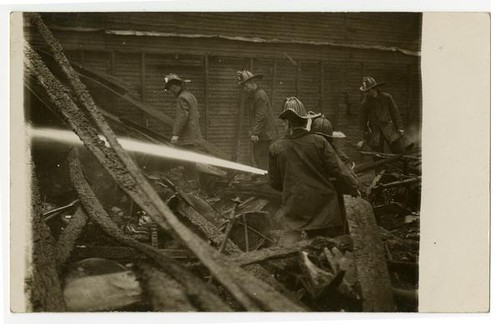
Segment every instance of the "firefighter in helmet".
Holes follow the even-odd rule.
[[[329,143],[321,136],[308,131],[311,121],[310,117],[301,101],[294,96],[285,100],[282,113],[278,116],[285,122],[285,136],[271,145],[269,155],[269,182],[270,186],[282,192],[282,212],[284,220],[284,233],[281,241],[282,245],[289,246],[300,240],[304,231],[308,237],[323,236],[335,236],[345,233],[345,221],[338,197],[340,194],[330,179],[333,178],[342,183],[344,188],[351,194],[357,194],[358,182],[347,169],[341,161]]]

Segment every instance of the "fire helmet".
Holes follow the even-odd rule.
[[[308,119],[309,117],[308,113],[305,108],[303,104],[298,98],[294,97],[290,97],[286,99],[285,98],[283,105],[283,111],[280,113],[279,118],[281,119],[285,119],[297,117],[304,119]]]
[[[369,76],[365,76],[362,80],[362,84],[360,88],[361,92],[365,92],[371,89],[380,85],[384,84],[386,82],[377,82],[373,77]]]

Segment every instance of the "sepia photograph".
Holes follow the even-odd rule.
[[[10,311],[14,313],[230,313],[235,312],[264,313],[358,313],[489,312],[490,277],[489,100],[489,13],[425,13],[420,11],[246,10],[166,10],[81,10],[70,7],[53,10],[21,10],[10,12],[10,172]],[[454,75],[445,72],[458,66],[464,67]]]
[[[23,14],[24,52],[24,111],[30,137],[32,226],[32,272],[25,278],[28,312],[148,311],[173,312],[204,311],[418,312],[421,173],[421,139],[422,107],[420,56],[422,13],[153,12],[32,12]]]

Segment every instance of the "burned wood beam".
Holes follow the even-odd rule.
[[[273,260],[288,257],[295,254],[300,251],[307,250],[321,250],[325,247],[332,247],[334,246],[342,250],[349,249],[351,245],[350,239],[347,235],[335,238],[326,238],[320,237],[308,240],[298,242],[293,246],[288,247],[276,246],[264,249],[248,252],[230,257],[232,261],[241,266]]]
[[[84,247],[76,247],[71,254],[72,259],[81,259],[95,257],[107,259],[118,259],[139,260],[147,258],[144,254],[133,248],[125,246],[86,246]],[[158,249],[157,251],[172,259],[180,259],[184,260],[191,259],[196,259],[194,255],[187,250],[173,249]]]
[[[388,231],[380,227],[379,228],[379,233],[382,239],[387,245],[389,248],[394,249],[406,246],[410,248],[418,251],[419,247],[419,242],[414,240],[408,239],[403,239],[396,236],[392,234]]]
[[[418,276],[419,271],[419,267],[418,263],[414,262],[410,262],[400,261],[390,260],[388,263],[389,270],[393,271],[397,271],[404,272],[407,274],[410,274],[414,276]]]
[[[220,248],[224,243],[225,247],[224,250],[230,255],[241,255],[243,252],[231,239],[227,237],[202,215],[197,210],[193,204],[191,204],[189,198],[185,197],[184,199],[176,202],[176,209],[180,214],[191,222],[195,227],[197,231],[201,232],[200,234],[216,244],[221,252]],[[253,264],[245,265],[244,269],[251,273],[261,280],[271,285],[273,288],[289,297],[293,295],[265,269],[259,265]],[[170,205],[176,201],[172,200],[167,203]]]
[[[403,299],[408,300],[414,303],[418,303],[418,290],[416,289],[408,289],[394,288],[393,286],[392,291],[393,293],[396,298],[399,298]]]
[[[141,261],[137,266],[141,274],[140,278],[144,283],[146,293],[152,305],[153,311],[162,312],[178,312],[203,311],[203,309],[198,309],[190,302],[189,297],[186,293],[182,285],[177,282],[174,278],[167,273],[163,272],[152,265]]]
[[[87,216],[81,207],[79,207],[74,214],[71,220],[59,237],[56,247],[57,254],[56,255],[58,265],[61,266],[69,259],[74,249],[75,244],[87,222],[88,218]]]
[[[359,280],[361,287],[363,298],[363,311],[372,312],[385,312],[394,311],[395,307],[391,287],[390,275],[387,266],[385,255],[385,249],[382,242],[371,205],[363,199],[344,196],[347,222],[353,242],[353,251]]]
[[[386,171],[387,170],[383,170],[379,173],[378,173],[372,181],[371,185],[367,188],[366,193],[367,196],[370,197],[372,191],[376,186],[377,184],[385,173]]]
[[[189,202],[188,198],[184,198],[181,200],[170,200],[168,204],[172,209],[175,205],[176,210],[192,224],[194,225],[197,230],[201,232],[202,235],[208,239],[213,242],[218,246],[222,243],[224,239],[224,235],[210,222],[197,211]],[[242,252],[236,244],[230,240],[226,244],[226,250],[230,253],[228,254],[241,253]]]
[[[197,297],[202,304],[208,309],[215,311],[226,311],[230,310],[226,304],[207,287],[205,283],[191,273],[176,261],[168,257],[156,249],[146,244],[141,243],[125,235],[111,219],[95,195],[86,179],[82,169],[75,150],[70,153],[69,160],[69,169],[71,182],[81,201],[83,207],[87,213],[88,217],[96,224],[107,234],[118,242],[131,247],[139,251],[154,261],[174,278],[183,285],[184,289],[190,294]]]
[[[354,171],[355,173],[359,173],[378,167],[398,160],[401,159],[401,155],[397,155],[380,160],[376,161],[363,163],[355,166]]]
[[[57,267],[57,255],[56,244],[50,233],[49,229],[42,218],[42,213],[37,184],[34,178],[32,180],[32,211],[31,218],[33,239],[32,264],[32,271],[30,276],[27,281],[27,290],[30,291],[30,299],[31,307],[34,312],[61,312],[66,310],[62,289],[62,283],[60,279]]]
[[[26,45],[26,66],[38,78],[46,79],[50,84],[41,82],[48,92],[67,102],[69,107],[60,102],[61,110],[67,113],[67,121],[114,179],[129,196],[164,229],[169,230],[187,247],[192,251],[220,284],[232,295],[242,308],[251,311],[300,311],[304,309],[292,302],[271,287],[235,265],[193,233],[183,224],[177,218],[163,202],[151,185],[145,178],[141,170],[118,142],[117,138],[103,117],[86,88],[80,80],[62,51],[62,47],[44,23],[39,14],[30,13],[26,15],[30,22],[35,25],[46,42],[51,52],[69,80],[72,89],[76,94],[84,111],[88,114],[108,142],[109,148],[100,140],[92,124],[62,89],[60,85],[37,55]],[[55,86],[53,90],[51,84]]]
[[[359,151],[359,153],[363,155],[367,155],[376,156],[384,158],[392,157],[396,156],[407,159],[420,160],[421,160],[421,157],[417,156],[401,154],[385,153],[377,152],[363,151]]]
[[[87,107],[83,105],[89,114],[95,114],[95,122],[108,139],[111,148],[107,148],[99,137],[92,124],[86,117],[66,92],[64,87],[52,74],[41,60],[39,56],[26,45],[25,50],[26,58],[25,65],[27,73],[36,78],[49,95],[55,107],[60,110],[66,121],[82,140],[87,147],[125,192],[163,228],[172,231],[172,227],[176,229],[173,232],[200,260],[212,273],[216,279],[230,292],[245,310],[265,310],[298,311],[303,309],[280,294],[266,284],[234,265],[230,264],[228,260],[219,254],[182,224],[161,200],[151,186],[144,178],[143,174],[123,149],[117,144],[116,137],[107,124],[97,108]]]
[[[390,182],[390,183],[379,184],[373,189],[385,189],[398,186],[402,186],[407,185],[421,181],[421,177],[414,177],[416,178],[407,179],[399,181]]]

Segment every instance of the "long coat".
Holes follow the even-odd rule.
[[[343,226],[344,220],[339,198],[340,194],[332,182],[333,178],[347,188],[345,193],[355,194],[359,185],[358,181],[347,170],[331,146],[322,136],[302,130],[296,130],[293,135],[287,135],[282,139],[278,140],[271,145],[269,159],[269,180],[270,186],[282,192],[282,205],[285,222],[285,230],[306,230],[319,229],[339,226]]]
[[[367,133],[368,127],[371,131],[369,145],[375,147],[379,145],[381,137],[382,135],[390,144],[400,138],[400,135],[397,130],[399,129],[403,129],[403,124],[399,110],[395,102],[390,94],[383,92],[379,92],[376,98],[368,97],[363,100],[361,106],[361,125],[363,133]]]
[[[176,102],[176,116],[172,133],[173,136],[179,136],[179,144],[197,144],[202,138],[199,123],[199,115],[197,99],[195,97],[192,93],[182,88],[177,95]]]
[[[251,124],[253,127],[250,134],[258,136],[260,141],[272,140],[276,137],[277,131],[276,124],[269,98],[264,90],[260,87],[259,87],[249,95],[248,106],[250,110]]]

